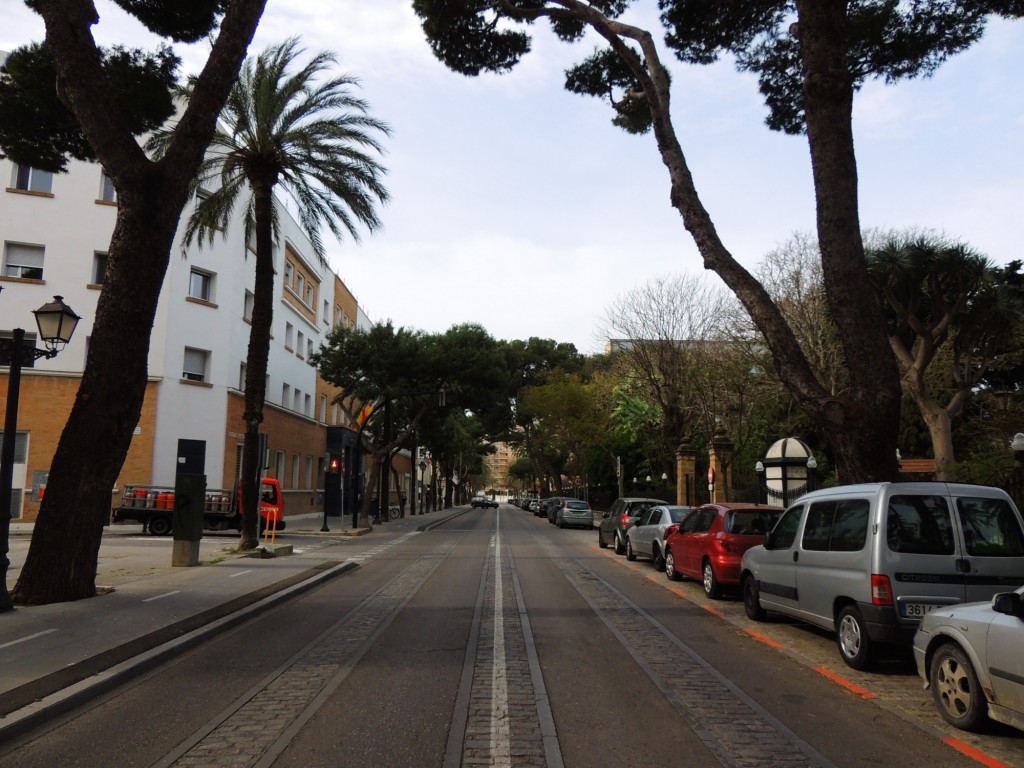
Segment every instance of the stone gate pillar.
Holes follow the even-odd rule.
[[[722,503],[729,501],[732,479],[732,461],[734,445],[729,439],[725,428],[719,424],[716,430],[710,446],[709,465],[714,471],[715,481],[710,501]]]
[[[696,506],[695,476],[696,456],[696,451],[688,440],[684,440],[676,449],[677,505],[682,506]]]

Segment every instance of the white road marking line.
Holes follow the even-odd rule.
[[[503,582],[501,568],[500,512],[496,523],[494,564],[495,570],[495,585],[493,642],[491,723],[490,746],[492,765],[511,768],[511,751],[508,704],[507,677],[504,636],[503,613]]]
[[[16,645],[20,643],[32,640],[37,638],[58,631],[54,627],[53,629],[49,629],[15,640],[0,644],[0,649],[1,649]]]
[[[144,600],[141,602],[149,602],[154,601],[180,593],[180,590],[176,590],[171,592],[166,593],[153,597]]]
[[[252,569],[248,569],[240,572],[235,573],[229,576],[229,578],[233,578],[251,573],[254,571]]]

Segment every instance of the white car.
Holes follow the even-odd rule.
[[[665,569],[665,540],[692,511],[692,507],[665,505],[656,505],[644,512],[637,523],[628,529],[626,535],[626,555],[628,560],[635,560],[639,557],[650,558],[657,572]]]
[[[914,640],[914,653],[918,671],[932,691],[933,698],[941,716],[955,727],[970,731],[982,728],[988,718],[1024,731],[1024,586],[1015,591],[995,595],[990,602],[968,603],[933,610],[924,617]]]

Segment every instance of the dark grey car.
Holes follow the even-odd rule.
[[[641,515],[649,508],[656,505],[668,505],[666,501],[660,499],[639,497],[624,497],[616,500],[612,505],[609,510],[603,513],[599,526],[598,542],[601,549],[614,544],[616,554],[626,554],[626,532],[631,525],[635,524]]]

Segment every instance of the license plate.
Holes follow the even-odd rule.
[[[902,616],[909,618],[921,618],[937,608],[942,607],[935,604],[906,603],[901,605]]]

